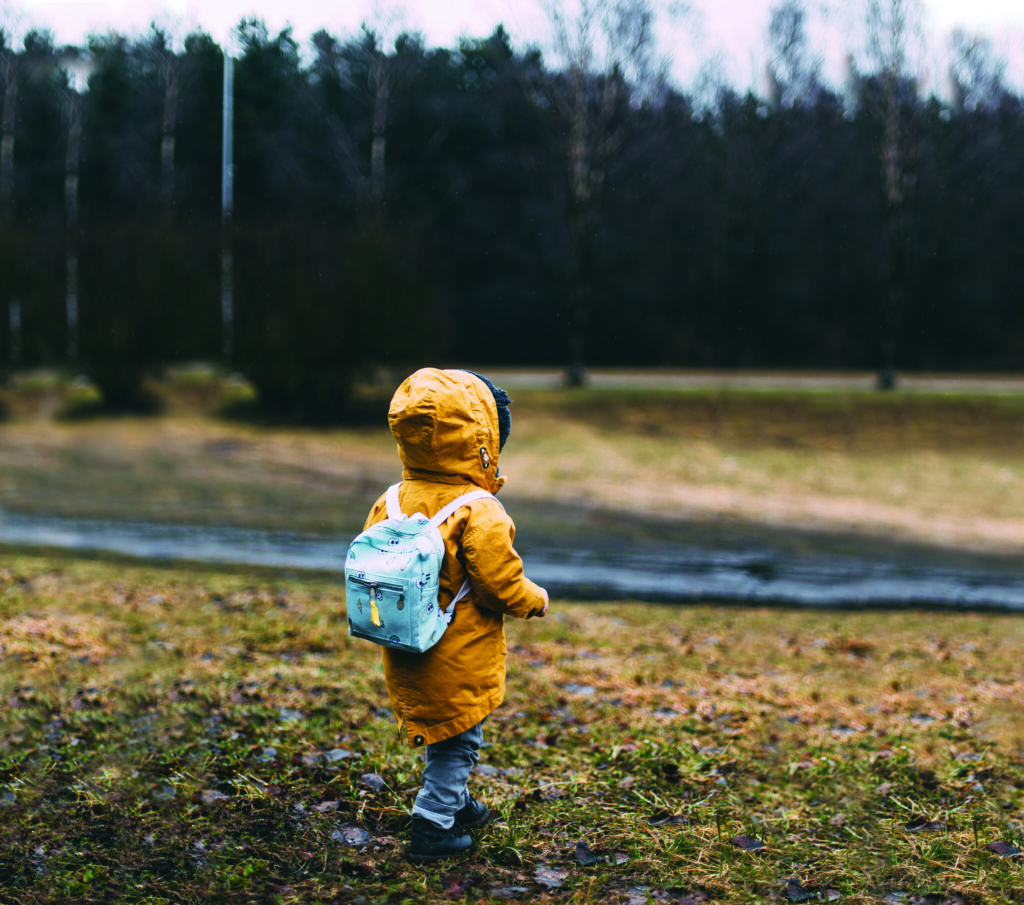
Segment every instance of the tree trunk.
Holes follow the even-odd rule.
[[[173,200],[176,177],[175,166],[175,148],[177,113],[180,93],[178,61],[172,58],[165,61],[165,73],[166,83],[162,127],[161,160],[161,195],[166,210]]]
[[[386,62],[378,58],[375,65],[375,79],[373,133],[371,152],[370,183],[370,200],[373,208],[378,208],[383,204],[386,174],[385,161],[387,121],[390,88]]]
[[[883,237],[885,258],[883,275],[884,279],[881,320],[881,358],[877,384],[880,390],[894,390],[897,383],[897,356],[898,334],[903,312],[905,269],[905,221],[903,155],[898,92],[898,76],[893,70],[882,74],[885,81],[883,139],[881,160],[884,192]]]
[[[0,125],[0,204],[5,206],[10,203],[13,192],[15,134],[16,114],[18,94],[17,74],[15,65],[9,57],[5,61],[6,88],[4,94],[3,116]]]

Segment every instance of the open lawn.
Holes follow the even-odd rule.
[[[0,901],[8,905],[60,902],[427,902],[523,900],[558,902],[702,902],[995,903],[1024,901],[1022,820],[1024,804],[1023,623],[1011,617],[972,614],[830,613],[631,604],[554,605],[548,619],[509,624],[509,696],[486,726],[490,744],[471,782],[473,792],[503,812],[503,821],[479,831],[476,851],[439,866],[412,867],[402,857],[420,761],[417,752],[401,746],[389,717],[376,648],[347,637],[337,582],[325,578],[166,568],[6,552],[0,573],[0,841]]]
[[[439,867],[412,867],[402,858],[420,755],[401,746],[389,714],[376,649],[348,638],[337,579],[251,570],[154,565],[0,550],[0,813],[0,903],[427,902],[522,900],[609,903],[883,902],[892,905],[1024,902],[1023,621],[1011,616],[907,612],[803,612],[766,609],[555,603],[547,620],[509,624],[509,697],[486,726],[490,744],[472,781],[474,793],[502,811],[503,821],[479,831],[476,851]],[[623,518],[861,534],[865,538],[1019,556],[1024,552],[1024,398],[905,394],[525,389],[513,392],[513,436],[500,464],[511,480],[503,496],[525,536],[591,510],[616,527]],[[164,411],[146,418],[112,417],[98,410],[87,388],[29,380],[0,392],[0,508],[46,514],[222,524],[346,535],[360,525],[370,502],[399,471],[385,419],[387,389],[366,390],[367,426],[323,429],[259,423],[246,408],[246,387],[202,373],[159,385]]]
[[[973,394],[680,390],[513,390],[513,433],[500,464],[509,481],[502,498],[533,511],[562,503],[662,520],[686,519],[860,533],[984,552],[1024,554],[1024,395],[986,396]],[[1,395],[12,415],[0,424],[0,507],[36,513],[122,518],[346,534],[360,527],[370,502],[400,471],[386,420],[388,386],[365,390],[366,426],[334,429],[305,429],[244,419],[247,388],[204,374],[158,385],[165,413],[147,418],[114,418],[92,409],[88,390],[26,383]]]

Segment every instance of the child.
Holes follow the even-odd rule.
[[[505,681],[504,615],[526,618],[546,615],[549,594],[524,576],[522,561],[513,548],[514,524],[497,500],[482,498],[462,506],[440,528],[447,550],[440,573],[439,603],[445,610],[468,575],[473,590],[457,603],[451,623],[436,645],[421,654],[383,648],[383,665],[392,708],[409,745],[427,747],[423,784],[414,802],[410,861],[433,861],[462,852],[473,845],[467,829],[485,824],[492,817],[490,810],[467,792],[467,779],[480,754],[483,720],[503,701]],[[483,377],[467,371],[426,368],[413,373],[397,390],[390,405],[389,422],[404,470],[399,499],[402,513],[431,516],[468,490],[482,488],[496,494],[506,480],[498,474],[498,456],[510,432],[509,396]],[[369,513],[367,527],[387,517],[383,496]]]

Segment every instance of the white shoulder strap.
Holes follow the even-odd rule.
[[[437,529],[456,511],[463,506],[477,499],[494,497],[488,491],[481,489],[477,489],[461,495],[444,507],[430,519],[431,524]]]
[[[401,510],[399,501],[398,492],[402,482],[399,482],[390,486],[387,490],[385,495],[386,511],[387,518],[393,520],[400,520],[405,517]]]
[[[491,493],[482,489],[477,489],[461,495],[444,507],[430,520],[434,527],[438,527],[456,511],[463,506],[477,499],[490,498],[495,499]],[[450,623],[454,613],[455,605],[468,594],[472,591],[471,580],[467,577],[458,591],[454,596],[448,608],[442,612],[446,623]]]
[[[468,576],[459,590],[454,596],[447,610],[443,611],[443,615],[447,624],[449,624],[454,613],[455,605],[468,594],[472,591],[472,584]]]
[[[461,495],[441,509],[429,522],[437,529],[458,509],[474,500],[489,497],[494,498],[491,493],[483,489],[477,489]],[[386,515],[388,519],[402,520],[405,516],[399,503],[399,490],[401,486],[401,481],[388,487],[385,495]]]

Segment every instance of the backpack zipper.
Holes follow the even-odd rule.
[[[399,594],[396,607],[400,612],[405,606],[404,586],[392,583],[375,581],[355,576],[350,576],[351,581],[366,588],[369,594],[369,602],[371,609],[370,619],[373,625],[379,628],[383,628],[384,624],[377,607],[377,599],[383,600],[383,595],[379,591],[386,590]],[[359,608],[362,613],[362,605],[360,601]]]
[[[375,581],[350,575],[348,579],[355,583],[363,586],[375,594],[377,588],[397,592],[404,592],[404,587],[401,585],[387,582]]]

